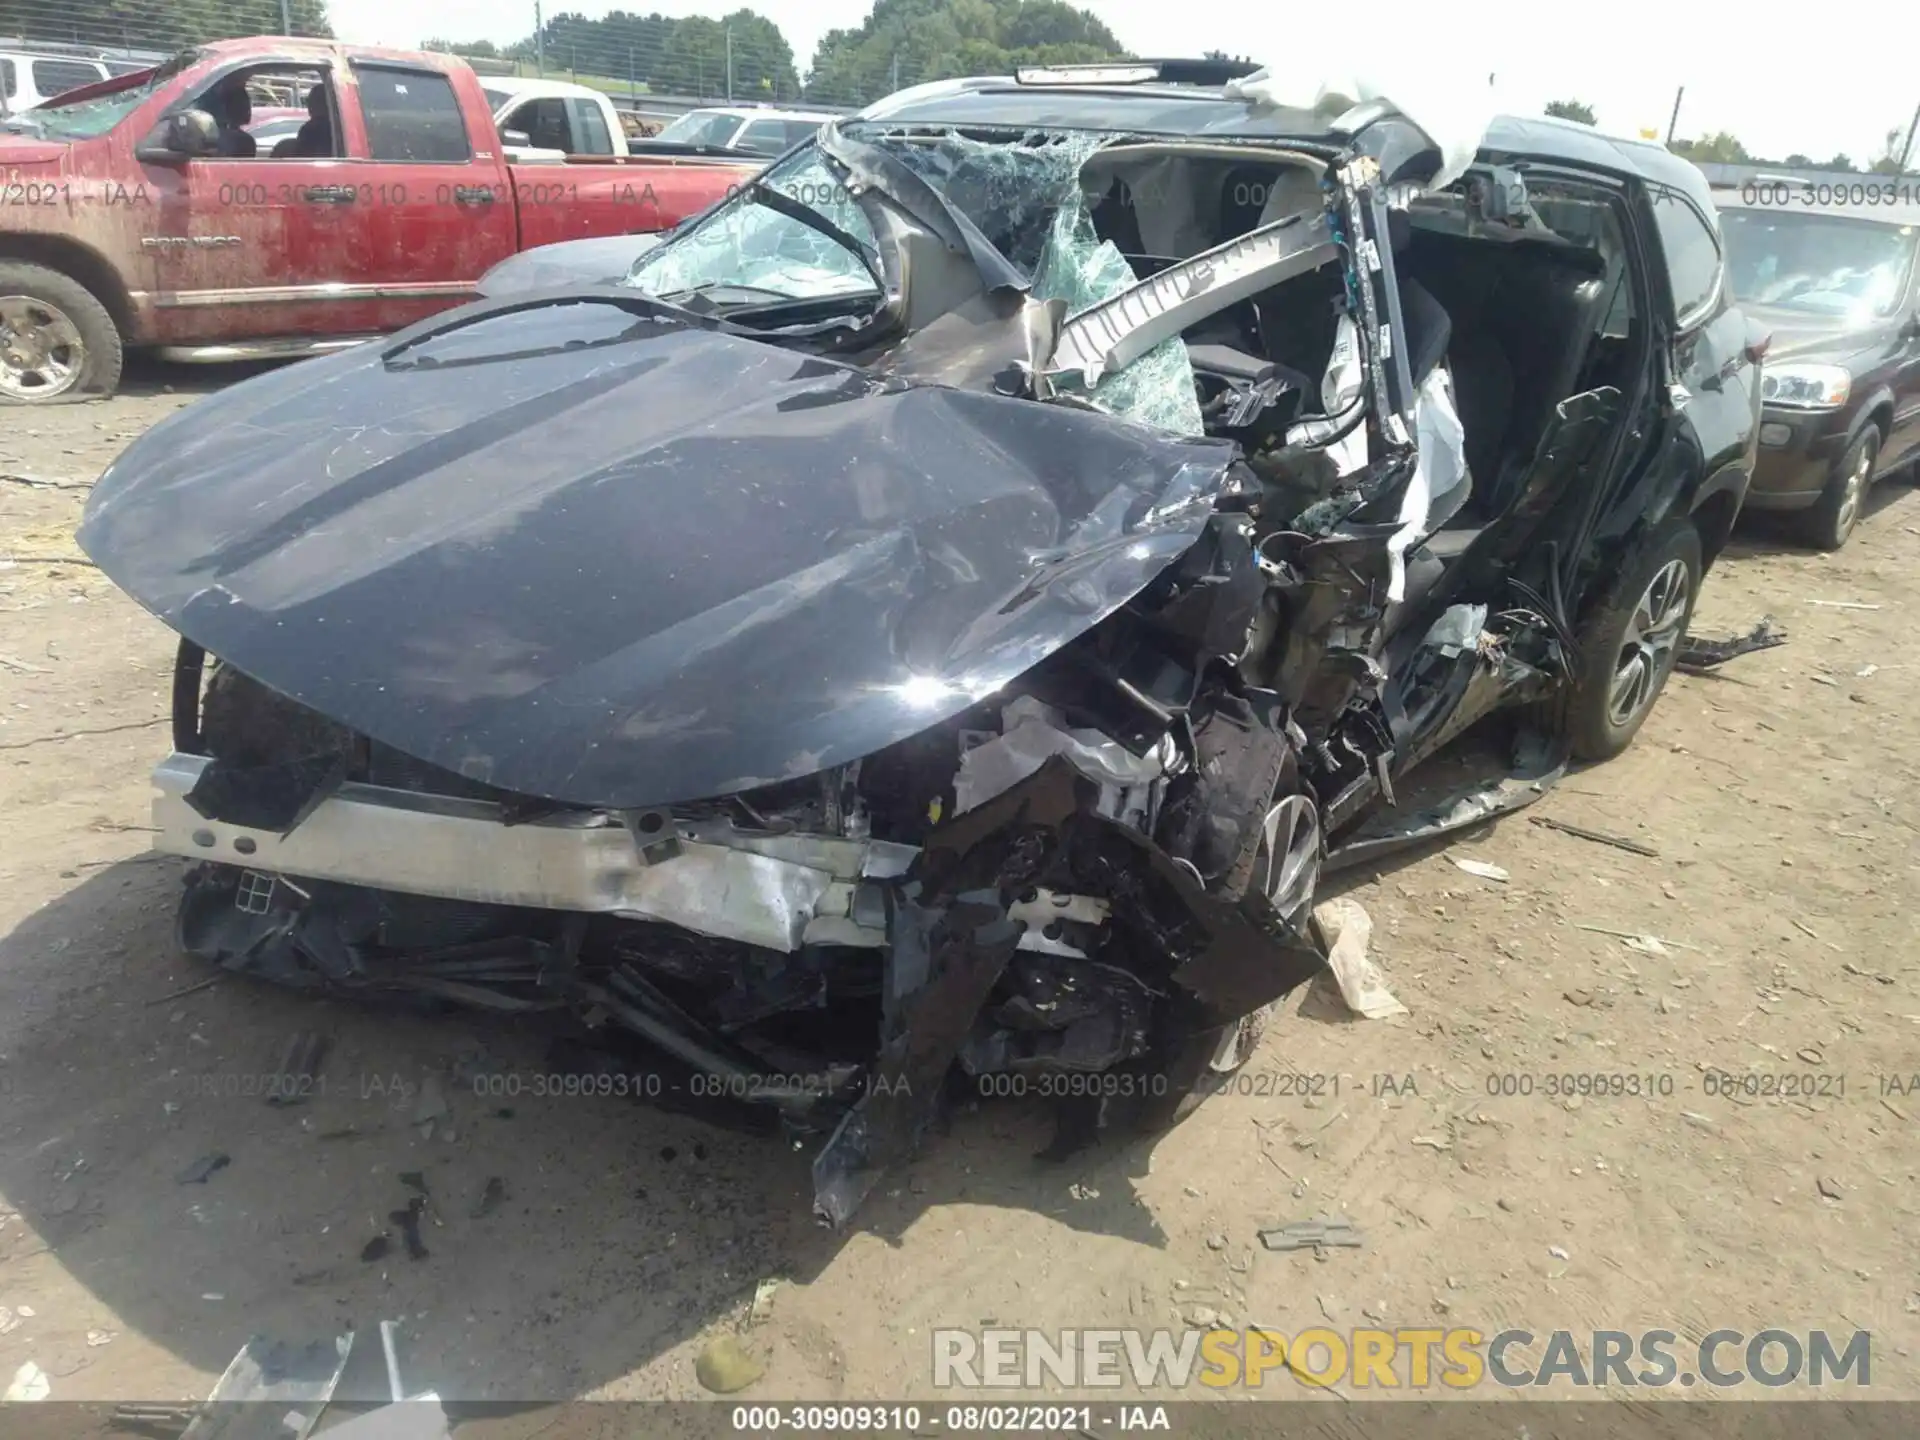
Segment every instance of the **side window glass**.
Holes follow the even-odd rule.
[[[1678,322],[1685,328],[1698,321],[1719,290],[1722,263],[1719,242],[1698,210],[1678,192],[1657,189],[1653,196],[1653,207]]]
[[[592,155],[612,155],[614,151],[612,137],[603,112],[599,105],[590,100],[575,98],[567,102],[573,116],[573,132],[576,138],[577,153]]]
[[[17,78],[13,62],[9,60],[0,60],[0,99],[12,100],[17,93]]]
[[[422,163],[460,163],[472,158],[466,126],[451,82],[443,75],[428,71],[381,66],[357,65],[361,105],[367,131],[370,157],[375,160]]]

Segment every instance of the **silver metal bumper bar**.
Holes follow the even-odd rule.
[[[606,813],[566,814],[509,826],[493,803],[347,783],[288,835],[207,820],[185,801],[209,761],[175,752],[153,771],[155,850],[263,872],[478,903],[607,914],[666,923],[701,934],[789,952],[811,943],[882,947],[888,942],[878,882],[905,874],[916,848],[887,842],[734,830],[726,821],[693,823],[642,848],[616,817]],[[1052,926],[1099,926],[1107,917],[1105,901],[1043,892],[1010,912],[1029,923],[1021,948],[1072,955],[1083,953]]]

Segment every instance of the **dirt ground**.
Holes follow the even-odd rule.
[[[150,766],[166,747],[169,634],[90,567],[63,563],[90,483],[128,438],[228,377],[150,370],[115,402],[1,417],[0,617],[0,1308],[0,1381],[31,1359],[60,1399],[197,1399],[251,1333],[304,1337],[401,1318],[408,1383],[467,1398],[698,1397],[693,1358],[712,1337],[738,1328],[767,1369],[746,1397],[882,1399],[932,1395],[929,1332],[940,1325],[1074,1327],[1225,1323],[1525,1327],[1872,1331],[1876,1395],[1920,1395],[1920,1190],[1920,946],[1920,732],[1920,494],[1890,483],[1841,556],[1813,556],[1770,534],[1743,535],[1709,579],[1695,629],[1733,630],[1773,613],[1791,641],[1707,678],[1677,677],[1631,752],[1461,843],[1353,881],[1404,1019],[1346,1023],[1291,1014],[1268,1031],[1246,1094],[1222,1093],[1154,1147],[1106,1148],[1064,1165],[1039,1162],[1048,1117],[1014,1102],[963,1112],[836,1237],[811,1222],[806,1154],[618,1099],[500,1099],[472,1079],[541,1070],[542,1034],[506,1021],[422,1019],[311,1001],[234,978],[176,997],[207,974],[175,952],[171,924],[181,864],[146,854]],[[301,1028],[332,1036],[323,1095],[274,1109],[250,1089]],[[1367,1243],[1324,1258],[1262,1250],[1258,1228],[1329,1214],[1351,1217]],[[1707,1072],[1826,1077],[1813,1099],[1708,1094]],[[1547,1097],[1545,1076],[1574,1073],[1647,1077],[1641,1097]],[[430,1191],[424,1258],[409,1259],[388,1213],[408,1204],[412,1174]],[[1539,816],[1633,838],[1659,852],[1645,857],[1534,825]],[[1337,1075],[1318,1097],[1281,1096],[1260,1075]],[[428,1139],[413,1122],[430,1076],[449,1110]],[[1453,857],[1494,861],[1510,883],[1463,874]],[[181,1172],[215,1154],[230,1162],[197,1184]],[[757,1285],[784,1282],[746,1323]]]

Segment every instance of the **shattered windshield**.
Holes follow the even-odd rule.
[[[952,131],[906,132],[865,125],[845,129],[849,138],[884,149],[906,165],[1030,279],[1034,299],[1064,301],[1069,317],[1131,289],[1141,278],[1125,254],[1095,229],[1091,197],[1082,192],[1081,167],[1112,135],[1049,130],[981,140]],[[723,304],[878,293],[860,257],[830,236],[759,200],[750,189],[638,262],[625,283],[667,300],[699,294]],[[1199,436],[1204,430],[1188,349],[1177,336],[1099,382],[1085,398],[1100,409],[1174,433]],[[763,173],[763,183],[818,213],[858,242],[878,244],[868,219],[820,148],[811,144]]]
[[[1885,315],[1898,304],[1916,248],[1916,228],[1834,216],[1727,211],[1721,217],[1732,288],[1740,300],[1824,315]]]
[[[749,187],[685,232],[650,252],[638,262],[623,283],[663,299],[699,294],[722,300],[777,301],[878,293],[863,257],[820,230],[768,204]],[[758,182],[808,208],[857,241],[871,247],[876,242],[867,219],[818,148],[809,147],[762,173]]]

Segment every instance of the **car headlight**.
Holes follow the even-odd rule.
[[[1765,366],[1762,380],[1762,403],[1805,409],[1834,409],[1845,405],[1850,394],[1851,376],[1844,367],[1822,364],[1789,362]]]

